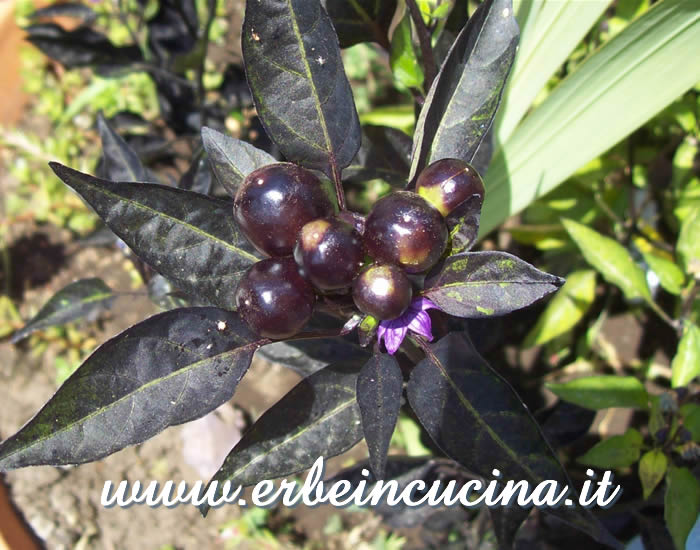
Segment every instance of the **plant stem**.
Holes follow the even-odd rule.
[[[692,311],[692,307],[694,302],[698,297],[700,293],[700,284],[698,284],[698,279],[693,279],[693,285],[684,300],[681,308],[681,312],[680,319],[683,320],[687,319],[690,315]]]
[[[335,187],[335,191],[340,211],[346,210],[346,204],[343,186],[340,171],[334,159],[331,162],[332,177]]]
[[[418,36],[424,71],[424,89],[427,94],[437,74],[437,67],[431,43],[431,37],[430,32],[423,19],[418,6],[415,0],[406,0],[407,7],[409,8],[411,17],[415,25]]]
[[[680,336],[682,329],[682,325],[677,321],[672,319],[653,299],[648,299],[647,303],[654,312]]]
[[[285,341],[291,341],[306,340],[328,338],[338,337],[342,335],[339,330],[319,330],[318,331],[304,332],[299,333],[289,338],[286,338]]]
[[[429,359],[435,363],[439,363],[439,361],[432,351],[426,340],[422,336],[414,335],[408,335],[408,339],[422,350]]]

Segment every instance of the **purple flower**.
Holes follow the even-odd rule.
[[[433,340],[431,329],[431,321],[427,311],[429,309],[439,309],[439,307],[430,300],[423,297],[419,297],[413,299],[410,305],[402,315],[394,319],[386,321],[381,321],[377,330],[377,336],[380,343],[383,339],[387,352],[392,355],[397,351],[406,336],[409,329],[413,332],[422,336],[431,341]]]

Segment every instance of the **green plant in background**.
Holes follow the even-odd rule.
[[[549,265],[571,266],[566,285],[549,304],[524,341],[524,346],[543,345],[553,364],[565,372],[585,372],[589,375],[564,383],[551,383],[547,386],[562,399],[593,410],[627,406],[646,413],[647,425],[601,441],[578,459],[584,465],[625,470],[636,466],[645,501],[657,490],[665,491],[665,519],[677,549],[681,549],[700,512],[700,485],[687,467],[700,457],[698,387],[693,382],[700,373],[700,280],[699,276],[700,189],[697,166],[700,107],[700,66],[684,67],[682,78],[646,77],[688,57],[677,54],[697,39],[698,10],[679,2],[658,4],[650,9],[647,2],[620,2],[615,17],[606,18],[607,31],[592,34],[604,43],[583,61],[573,52],[574,71],[561,82],[555,77],[535,100],[536,87],[520,67],[546,60],[546,33],[530,45],[527,29],[537,28],[551,3],[532,6],[534,27],[526,26],[508,97],[496,133],[497,153],[486,179],[490,190],[503,199],[507,188],[520,191],[509,198],[513,212],[520,209],[532,197],[541,197],[523,212],[520,225],[507,229],[516,241],[539,249]],[[655,316],[668,326],[665,338],[674,338],[670,369],[656,364],[652,358],[639,358],[632,364],[621,364],[612,346],[599,338],[602,324],[620,302],[635,315]],[[633,134],[598,157],[592,158],[635,128],[656,110],[661,112]],[[594,135],[585,129],[604,119],[598,139],[583,143],[579,137]],[[642,384],[649,379],[672,389],[649,393]],[[612,369],[634,368],[633,376],[600,374]],[[625,58],[627,66],[611,67],[607,55]],[[547,170],[536,173],[535,166],[551,155]],[[589,2],[591,23],[601,16]],[[518,125],[531,99],[537,104]],[[560,2],[559,22],[570,14]],[[571,173],[563,186],[546,193]],[[601,290],[596,273],[607,283]],[[689,90],[671,103],[672,95]],[[628,100],[636,107],[621,107]],[[657,94],[651,102],[645,94]]]
[[[700,81],[700,65],[689,62],[700,48],[700,11],[695,0],[660,1],[645,11],[599,47],[548,93],[532,111],[527,111],[538,93],[586,33],[611,3],[604,0],[583,3],[550,1],[536,2],[525,0],[516,8],[523,38],[500,114],[494,125],[495,152],[485,179],[489,198],[485,202],[481,232],[485,234],[517,212],[561,183],[578,169],[617,143]],[[643,7],[644,1],[627,3]],[[630,10],[633,17],[640,10]]]

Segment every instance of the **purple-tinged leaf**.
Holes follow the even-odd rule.
[[[231,197],[235,197],[238,188],[248,174],[259,168],[278,162],[273,156],[262,150],[248,143],[225,135],[208,127],[204,127],[201,132],[203,145],[209,156],[209,162],[218,181]]]
[[[117,47],[104,35],[88,27],[82,26],[74,30],[68,31],[54,23],[41,23],[32,25],[24,29],[28,33],[27,40],[41,50],[44,54],[69,68],[93,65],[123,65],[142,60],[141,50],[135,46],[129,46]]]
[[[504,252],[489,251],[485,252],[465,252],[448,257],[431,272],[426,279],[424,290],[420,293],[431,300],[445,312],[458,317],[475,318],[503,315],[530,305],[545,296],[557,290],[564,282],[562,278],[543,272],[513,255]]]
[[[148,42],[151,50],[161,58],[166,59],[171,56],[185,54],[191,51],[196,44],[199,24],[197,9],[194,0],[160,0],[158,4],[158,12],[147,22],[148,32]]]
[[[390,441],[396,425],[400,409],[403,386],[403,376],[400,368],[395,358],[390,355],[380,353],[373,356],[362,368],[357,379],[356,392],[361,415],[363,432],[369,451],[369,461],[371,469],[377,479],[383,479],[384,475]]]
[[[330,365],[304,379],[259,418],[233,449],[211,481],[218,481],[217,498],[221,494],[220,489],[223,482],[230,480],[234,486],[248,487],[261,481],[291,475],[310,468],[319,456],[330,457],[340,454],[355,445],[362,437],[361,417],[356,398],[356,382],[361,363],[351,362]],[[204,503],[200,508],[203,515],[207,514],[209,507]]]
[[[158,183],[158,179],[147,169],[143,165],[133,148],[113,129],[100,111],[97,118],[98,129],[102,143],[102,169],[106,180],[117,181],[148,182]]]
[[[194,192],[205,195],[209,195],[212,190],[213,178],[208,157],[204,149],[200,148],[194,157],[189,168],[182,176],[178,182],[178,188]]]
[[[478,195],[474,195],[461,203],[451,212],[447,215],[446,220],[452,244],[452,254],[469,251],[474,245],[478,237],[481,210],[484,198]]]
[[[531,508],[526,508],[515,505],[505,507],[501,506],[489,507],[488,510],[492,521],[494,533],[498,542],[498,546],[499,550],[511,550],[515,548],[514,542],[519,529],[531,512]]]
[[[97,14],[93,9],[86,5],[78,2],[63,2],[43,7],[30,14],[29,18],[34,19],[60,17],[67,17],[80,19],[87,23],[93,22],[97,18]]]
[[[397,7],[397,0],[322,0],[322,4],[332,21],[338,36],[341,48],[346,48],[362,42],[375,42],[388,49],[389,41],[387,35]]]
[[[341,169],[350,164],[360,146],[361,130],[350,86],[345,74],[337,38],[330,19],[317,0],[259,0],[247,3],[242,33],[242,45],[247,77],[259,116],[267,132],[287,159],[313,169],[321,170],[334,181],[339,181]]]
[[[364,125],[361,146],[352,162],[343,172],[344,181],[355,182],[362,182],[373,179],[382,179],[398,188],[405,188],[408,176],[412,143],[410,137],[403,132],[394,128],[380,126]]]
[[[103,280],[98,278],[90,278],[76,281],[66,286],[53,295],[34,317],[21,329],[12,336],[12,344],[17,342],[34,332],[52,326],[61,325],[78,319],[95,317],[102,311],[109,308],[116,296]]]
[[[451,333],[435,344],[428,346],[428,355],[413,368],[407,387],[408,400],[419,420],[438,447],[468,470],[489,479],[493,478],[492,469],[499,469],[502,480],[528,481],[531,488],[547,479],[558,482],[560,492],[566,486],[573,488],[567,475],[536,422],[511,386],[487,364],[474,348],[466,333]],[[574,506],[564,506],[545,510],[588,534],[600,542],[615,547],[621,547],[588,510]]]
[[[512,0],[486,0],[476,11],[461,31],[446,58],[427,96],[416,126],[410,181],[414,181],[418,174],[428,165],[443,158],[458,158],[471,163],[495,116],[516,52],[519,36],[519,29],[513,13]]]
[[[461,470],[451,459],[427,457],[391,456],[387,460],[384,482],[397,481],[397,495],[414,487],[411,493],[413,501],[420,499],[424,491],[415,490],[415,481],[421,480],[430,488],[434,482],[440,481],[443,488],[452,478],[457,470]],[[459,520],[466,521],[466,510],[459,506],[448,507],[443,503],[437,506],[410,506],[401,500],[393,505],[388,504],[386,499],[381,499],[376,507],[372,506],[372,511],[381,516],[388,525],[395,528],[407,528],[425,526],[431,518],[440,516],[450,510],[458,515],[464,514]],[[331,485],[340,480],[348,480],[353,491],[363,482],[367,484],[365,494],[369,494],[376,486],[378,480],[370,470],[368,475],[364,475],[363,470],[368,470],[369,463],[365,461],[340,472],[329,479],[326,484]],[[459,479],[454,493],[460,489],[462,479]],[[462,478],[462,471],[458,475]],[[464,474],[464,479],[469,478]]]
[[[238,383],[247,370],[259,343],[236,313],[216,308],[205,307],[174,310],[154,316],[128,329],[100,346],[58,390],[45,406],[18,433],[0,443],[0,472],[32,465],[56,465],[77,464],[97,460],[130,445],[145,441],[169,426],[181,424],[201,417],[230,399]]]
[[[65,183],[79,193],[106,223],[108,227],[130,247],[137,256],[187,294],[207,301],[211,304],[229,309],[235,309],[234,295],[238,282],[247,268],[260,259],[235,224],[230,203],[195,193],[161,185],[129,182],[113,182],[96,178],[56,163],[49,163],[53,170]]]

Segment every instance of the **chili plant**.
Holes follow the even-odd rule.
[[[87,202],[116,236],[142,261],[178,290],[166,294],[183,305],[140,322],[101,345],[21,430],[0,444],[0,472],[33,465],[61,465],[87,463],[146,440],[168,427],[197,419],[232,398],[256,351],[283,344],[298,350],[307,366],[318,360],[324,362],[256,421],[230,453],[212,480],[245,486],[307,470],[319,456],[334,457],[365,439],[374,478],[388,477],[400,461],[386,457],[403,398],[443,455],[473,473],[488,479],[496,467],[504,480],[549,481],[573,487],[542,429],[512,387],[480,356],[459,320],[495,317],[523,308],[556,291],[564,281],[502,251],[473,252],[485,192],[479,173],[488,165],[490,129],[515,56],[519,33],[510,0],[486,0],[462,26],[467,2],[459,2],[444,25],[443,41],[433,50],[431,32],[414,0],[408,0],[403,24],[418,37],[421,71],[408,80],[420,112],[413,138],[385,127],[361,128],[338,46],[365,39],[389,47],[388,30],[397,3],[259,0],[247,3],[242,33],[246,77],[262,126],[285,160],[206,126],[201,131],[203,147],[218,183],[230,194],[226,199],[208,194],[209,185],[197,187],[194,169],[188,184],[177,187],[158,184],[130,148],[105,122],[101,122],[105,164],[100,178],[51,162],[55,174]],[[34,43],[91,46],[85,59],[69,49],[60,50],[78,64],[139,65],[157,81],[162,105],[175,126],[188,129],[206,121],[212,113],[173,110],[183,90],[202,98],[203,88],[192,90],[144,57],[136,45],[117,47],[83,28],[67,37],[51,25],[33,29]],[[77,283],[55,297],[23,332],[74,315],[114,298],[108,287],[93,279]],[[153,18],[150,46],[157,60],[160,50],[193,49],[196,39],[190,27],[197,14],[185,11],[176,17],[185,40],[170,41],[167,12]],[[349,177],[369,179],[379,173],[393,189],[363,213],[349,211],[345,191]],[[589,510],[574,504],[545,510],[604,544],[620,546]],[[513,507],[490,509],[501,545],[508,548],[530,509]]]

